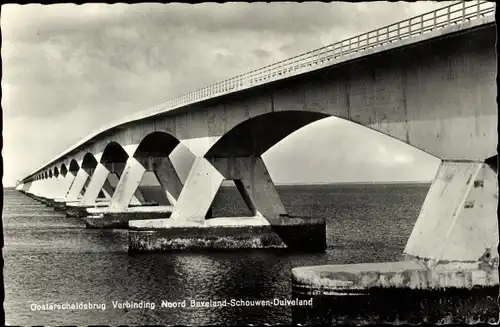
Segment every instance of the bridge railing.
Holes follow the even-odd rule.
[[[335,59],[393,42],[402,40],[430,32],[456,24],[466,22],[494,12],[495,8],[495,2],[480,0],[478,1],[466,1],[457,3],[376,29],[296,56],[260,68],[249,72],[205,87],[190,93],[179,96],[165,103],[135,114],[128,116],[131,120],[170,110],[217,96],[259,85],[273,80],[291,76],[313,70],[319,65],[324,65]]]
[[[275,80],[289,77],[317,69],[338,58],[378,47],[383,45],[417,36],[450,26],[479,18],[494,13],[496,3],[483,0],[460,2],[376,29],[290,58],[271,64],[249,72],[202,88],[193,92],[176,97],[169,101],[146,110],[123,117],[119,120],[103,126],[88,137],[61,154],[58,158],[79,146],[93,137],[115,126],[161,113],[214,97],[249,88]]]

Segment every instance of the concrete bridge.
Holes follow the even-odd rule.
[[[156,107],[110,124],[93,133],[23,179],[16,189],[74,215],[86,216],[88,227],[128,227],[130,231],[130,248],[135,251],[151,251],[206,247],[281,247],[322,250],[326,248],[324,220],[289,217],[261,156],[276,143],[302,127],[326,117],[335,116],[383,133],[440,158],[442,161],[405,249],[406,254],[423,262],[429,267],[444,262],[477,263],[480,258],[498,263],[497,182],[497,138],[496,69],[494,3],[475,1],[459,3],[344,40],[189,93]],[[211,218],[211,203],[224,180],[233,180],[254,217]],[[142,194],[138,186],[145,172],[154,172],[171,205],[159,206]],[[186,146],[195,157],[186,180],[180,179],[168,155],[180,144]]]

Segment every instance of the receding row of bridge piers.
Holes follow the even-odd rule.
[[[104,156],[87,156],[80,163],[72,161],[68,170],[65,165],[18,187],[20,191],[60,211],[65,211],[68,217],[80,217],[85,220],[87,228],[129,228],[129,250],[133,252],[154,251],[166,251],[210,248],[217,249],[272,248],[324,251],[326,247],[325,219],[292,217],[286,211],[262,158],[253,156],[222,158],[195,158],[185,182],[181,180],[168,154],[151,153],[143,156],[133,156],[114,161]],[[225,180],[232,180],[251,213],[249,217],[212,217],[212,204],[219,189]],[[159,203],[143,192],[140,185],[146,173],[153,174],[167,203]]]

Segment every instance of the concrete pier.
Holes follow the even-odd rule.
[[[413,260],[397,262],[318,266],[294,268],[292,272],[293,296],[307,299],[314,298],[312,307],[301,307],[293,308],[293,316],[294,324],[366,324],[423,323],[467,323],[482,322],[497,323],[500,311],[497,303],[498,291],[498,261],[490,261],[486,260],[464,264],[455,263],[441,264],[429,269],[425,264]]]
[[[129,252],[163,252],[185,250],[197,250],[206,249],[221,250],[274,248],[298,251],[324,251],[326,247],[326,232],[324,219],[291,217],[282,218],[270,224],[264,217],[222,217],[208,219],[202,222],[179,221],[174,219],[129,221]]]
[[[129,226],[129,221],[133,220],[136,221],[154,219],[164,219],[170,217],[173,210],[173,206],[155,206],[152,205],[148,206],[144,206],[130,207],[125,209],[119,210],[106,207],[102,208],[99,207],[86,209],[89,216],[85,218],[87,228],[120,228],[127,229]]]

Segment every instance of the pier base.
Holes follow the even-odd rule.
[[[213,218],[200,222],[179,221],[174,219],[164,219],[133,221],[129,221],[129,252],[164,252],[184,250],[194,250],[209,249],[224,250],[278,248],[299,251],[324,251],[326,247],[326,232],[324,219],[308,218],[281,218],[277,221],[273,221],[272,225],[263,217],[236,217],[224,218]]]
[[[294,324],[352,324],[437,323],[464,323],[469,324],[477,322],[497,323],[500,311],[497,303],[498,291],[498,266],[490,262],[440,264],[431,269],[416,261],[400,261],[402,262],[375,263],[344,265],[331,265],[295,268],[292,271],[292,283],[294,297],[305,299],[313,298],[313,307],[294,307],[292,311]]]
[[[108,212],[109,204],[110,204],[109,199],[104,199],[101,201],[97,201],[91,204],[81,204],[80,202],[74,203],[66,203],[66,217],[85,217],[99,215],[104,212]],[[158,206],[158,203],[154,202],[147,203],[130,204],[128,208],[134,208],[147,207]],[[163,214],[162,218],[166,217]],[[100,211],[96,209],[102,209]]]
[[[170,217],[173,210],[173,206],[151,206],[131,207],[118,211],[108,208],[90,208],[86,210],[90,216],[85,218],[87,228],[96,228],[100,229],[105,228],[119,228],[128,229],[129,225],[129,221],[156,219],[162,219]]]
[[[83,204],[80,202],[69,202],[65,204],[66,208],[66,216],[69,217],[87,217],[89,214],[87,210],[88,208],[107,207],[109,206],[109,200],[107,201],[103,201],[97,202],[90,204]]]
[[[53,207],[55,211],[65,211],[66,209],[66,201],[63,199],[55,199],[53,205]]]

